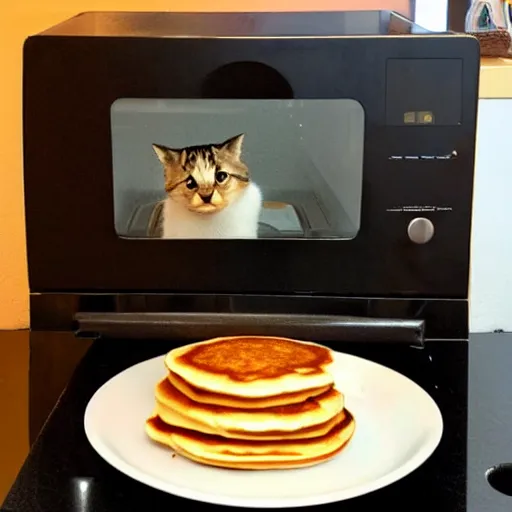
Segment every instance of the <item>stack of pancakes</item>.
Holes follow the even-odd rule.
[[[353,435],[356,423],[344,406],[344,396],[334,387],[334,380],[329,370],[333,360],[331,351],[324,346],[282,338],[245,336],[241,337],[220,338],[184,346],[169,352],[164,359],[169,374],[156,387],[156,405],[154,413],[146,422],[146,432],[153,441],[169,446],[177,453],[197,462],[220,467],[247,469],[272,469],[310,466],[330,459],[340,452]]]

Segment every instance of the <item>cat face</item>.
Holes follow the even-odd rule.
[[[181,149],[172,149],[164,146],[153,144],[153,148],[164,168],[165,182],[165,189],[170,198],[190,210],[202,214],[211,214],[222,210],[235,200],[250,182],[248,169],[241,159],[242,146],[244,134],[232,138],[220,144],[188,147]]]

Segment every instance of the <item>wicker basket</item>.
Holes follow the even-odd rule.
[[[511,35],[506,29],[498,29],[496,30],[491,30],[483,32],[469,32],[470,34],[475,36],[480,41],[481,56],[492,57],[511,57],[512,55],[510,48],[511,46]]]

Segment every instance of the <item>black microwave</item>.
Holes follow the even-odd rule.
[[[469,35],[431,34],[391,11],[368,12],[243,14],[85,13],[27,40],[24,47],[24,162],[29,276],[31,293],[186,293],[316,295],[354,297],[467,298],[472,194],[480,46]],[[229,226],[215,224],[222,216]]]

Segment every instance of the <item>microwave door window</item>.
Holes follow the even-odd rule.
[[[202,100],[120,99],[113,104],[111,110],[113,161],[115,227],[118,235],[127,238],[165,239],[314,238],[353,239],[359,231],[362,188],[364,130],[364,112],[362,106],[353,99],[325,100]]]

